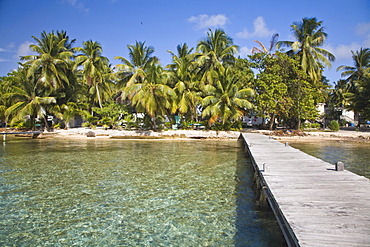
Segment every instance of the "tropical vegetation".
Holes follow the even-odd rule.
[[[82,47],[74,47],[75,39],[71,40],[65,31],[42,32],[40,37],[32,37],[36,42],[29,48],[36,54],[21,57],[18,68],[0,79],[0,121],[12,127],[34,127],[39,123],[47,128],[56,127],[68,128],[72,119],[79,118],[83,120],[83,126],[93,126],[100,125],[109,128],[142,128],[158,130],[175,125],[184,128],[202,125],[207,129],[228,130],[241,128],[243,116],[254,116],[263,118],[261,128],[268,128],[272,129],[278,125],[286,127],[299,129],[302,122],[314,122],[318,115],[315,105],[325,102],[350,109],[370,119],[370,72],[370,48],[362,48],[358,51],[353,51],[354,66],[339,66],[344,79],[335,83],[335,88],[330,89],[323,75],[323,69],[330,66],[335,56],[322,48],[327,36],[321,21],[311,18],[304,18],[299,22],[294,22],[291,28],[296,41],[281,41],[276,43],[279,34],[274,34],[268,50],[261,42],[256,41],[262,49],[255,48],[248,58],[237,57],[239,47],[233,41],[222,29],[208,30],[207,35],[197,43],[197,47],[189,47],[186,43],[178,45],[176,52],[168,51],[172,56],[172,63],[163,66],[157,57],[153,56],[155,49],[144,42],[138,41],[127,46],[129,57],[116,56],[122,63],[113,67],[104,55],[102,46],[98,41],[89,40],[82,43]]]

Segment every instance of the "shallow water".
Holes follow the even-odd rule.
[[[324,141],[320,142],[288,142],[291,146],[296,148],[311,155],[321,159],[334,165],[336,162],[340,161],[344,163],[346,169],[350,171],[359,175],[364,176],[370,179],[370,143],[343,142],[333,141]]]
[[[0,145],[0,245],[15,246],[192,246],[280,246],[281,236],[276,222],[270,212],[258,211],[255,205],[255,196],[252,186],[252,169],[237,141],[141,141],[88,139],[86,140],[12,139]]]

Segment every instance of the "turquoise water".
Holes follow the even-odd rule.
[[[339,161],[343,162],[346,169],[359,175],[364,176],[370,179],[370,143],[343,142],[333,141],[324,141],[322,142],[288,142],[291,146],[296,148],[311,155],[321,159],[332,164],[334,164]]]
[[[281,236],[276,222],[270,212],[259,211],[255,205],[255,196],[252,186],[252,169],[237,141],[141,141],[90,139],[79,140],[21,139],[14,138],[7,141],[0,148],[0,246],[280,246]]]

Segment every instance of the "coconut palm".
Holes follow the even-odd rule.
[[[287,47],[292,49],[288,51],[288,54],[297,54],[299,58],[302,69],[309,75],[315,85],[321,81],[321,74],[323,67],[331,67],[331,62],[335,61],[334,55],[325,49],[321,48],[326,40],[327,34],[322,26],[322,21],[319,21],[315,18],[303,18],[301,22],[294,22],[292,26],[291,24],[292,32],[297,41],[281,41],[277,42],[277,48],[283,47]]]
[[[197,47],[197,51],[199,55],[197,59],[200,68],[200,73],[202,77],[202,82],[207,83],[212,83],[213,79],[211,75],[213,74],[212,71],[218,70],[222,70],[224,67],[234,63],[235,59],[234,55],[238,52],[238,46],[233,44],[232,39],[221,29],[217,29],[213,32],[210,28],[206,38],[198,42]]]
[[[36,37],[32,36],[32,38],[38,43],[30,45],[30,49],[39,54],[37,55],[22,56],[21,59],[26,61],[25,65],[30,65],[28,72],[29,77],[36,73],[41,74],[40,79],[45,86],[51,87],[56,89],[64,87],[63,83],[68,83],[68,77],[66,76],[66,72],[69,67],[70,59],[73,55],[73,52],[65,45],[69,46],[71,43],[67,44],[68,40],[68,37],[65,32],[57,32],[57,36],[53,33],[55,32],[47,33],[43,31],[40,39]]]
[[[335,106],[343,107],[348,105],[349,103],[348,99],[351,97],[352,93],[349,92],[349,88],[347,82],[344,80],[340,80],[336,83],[334,83],[334,88],[330,96],[331,101],[333,102]]]
[[[70,126],[70,122],[74,117],[78,115],[83,116],[84,114],[84,109],[85,109],[89,108],[85,105],[87,104],[71,102],[67,102],[67,103],[60,106],[59,105],[55,106],[56,116],[60,119],[62,123],[61,125],[67,130]]]
[[[142,83],[144,80],[144,75],[149,65],[153,60],[157,60],[157,58],[152,56],[154,52],[154,48],[150,46],[149,47],[145,45],[145,42],[140,42],[136,41],[135,45],[128,45],[130,59],[129,60],[123,57],[117,56],[113,59],[121,60],[122,64],[115,65],[118,70],[116,76],[124,83],[123,87],[127,82],[127,85],[131,85],[137,83]]]
[[[279,35],[278,33],[274,33],[272,36],[270,43],[269,49],[266,48],[260,41],[256,40],[253,41],[257,43],[260,45],[261,49],[257,48],[258,47],[253,47],[252,50],[252,55],[257,54],[255,53],[260,53],[271,54],[272,51],[276,45]]]
[[[65,40],[64,45],[64,46],[67,51],[72,51],[73,53],[74,48],[73,46],[76,41],[76,39],[69,40],[69,36],[67,35],[66,31],[62,30],[63,31],[58,31],[56,32],[56,36],[57,36],[59,40]]]
[[[337,71],[342,71],[342,77],[347,77],[345,80],[346,84],[346,88],[347,94],[346,100],[348,100],[347,108],[351,110],[355,111],[356,115],[358,113],[362,113],[365,115],[370,115],[369,104],[369,95],[370,87],[369,89],[370,81],[370,48],[361,48],[360,51],[352,52],[352,56],[354,64],[354,66],[342,66],[338,67]]]
[[[45,117],[47,113],[47,108],[51,109],[51,105],[56,103],[56,99],[54,97],[50,97],[51,90],[43,86],[40,79],[38,77],[41,75],[36,74],[33,76],[28,76],[29,72],[27,71],[32,68],[21,67],[10,75],[10,80],[12,83],[12,90],[4,95],[5,98],[9,98],[13,103],[10,107],[6,109],[5,114],[8,121],[10,120],[10,124],[14,124],[17,122],[25,120],[25,117],[30,116],[32,126],[34,126],[34,122],[36,117],[41,117],[44,121],[47,128],[49,128]]]
[[[106,57],[102,56],[102,47],[97,41],[88,40],[83,43],[83,47],[74,48],[78,51],[82,53],[75,58],[75,70],[78,66],[82,66],[82,71],[83,81],[89,86],[89,90],[90,94],[95,95],[97,99],[93,101],[98,103],[99,107],[102,108],[102,92],[108,92],[109,95],[110,88],[106,79],[105,75],[109,73],[109,61]]]
[[[243,88],[241,84],[237,75],[236,75],[231,67],[227,67],[224,71],[214,72],[218,74],[213,76],[218,77],[214,86],[209,84],[204,87],[204,91],[208,95],[203,99],[202,104],[204,108],[202,113],[203,117],[209,117],[209,123],[210,125],[219,119],[220,119],[224,127],[227,122],[236,120],[240,117],[245,113],[247,109],[251,109],[253,107],[251,102],[249,100],[254,94],[253,90],[249,88]]]
[[[177,46],[177,55],[169,50],[172,56],[172,63],[166,67],[169,68],[172,73],[171,79],[174,85],[173,88],[176,94],[176,98],[174,102],[174,108],[179,112],[177,113],[188,115],[191,120],[196,114],[196,107],[200,99],[199,90],[197,84],[198,84],[195,77],[195,69],[197,68],[194,64],[194,59],[196,54],[192,53],[193,48],[189,49],[186,43],[185,44]]]
[[[356,90],[356,83],[357,83],[362,80],[365,76],[370,74],[370,49],[368,48],[361,48],[360,51],[356,51],[356,52],[351,51],[354,64],[354,66],[344,66],[344,65],[337,68],[337,71],[343,71],[341,74],[342,77],[347,77],[346,80],[349,84],[349,90],[355,92]]]
[[[143,112],[150,117],[153,129],[156,130],[156,120],[158,116],[162,116],[166,114],[171,107],[171,99],[174,95],[173,91],[166,83],[168,79],[168,75],[164,73],[162,68],[159,64],[153,61],[148,65],[147,71],[143,75],[144,81],[136,81],[136,83],[131,83],[127,85],[124,89],[123,93],[124,98],[129,98],[135,107],[137,112]]]

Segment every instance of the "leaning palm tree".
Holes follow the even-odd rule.
[[[49,90],[43,86],[38,78],[40,75],[36,74],[33,76],[28,76],[29,72],[28,73],[29,68],[20,67],[17,71],[10,74],[12,85],[13,83],[12,90],[4,95],[5,98],[9,98],[14,103],[6,109],[5,114],[8,121],[10,120],[10,125],[25,119],[25,117],[30,116],[32,126],[34,126],[34,122],[37,117],[41,117],[44,121],[47,128],[49,128],[48,124],[45,117],[47,113],[47,108],[52,109],[51,106],[56,103],[56,99],[54,97],[50,97],[51,90]]]
[[[83,47],[75,47],[76,51],[82,52],[76,58],[74,68],[75,70],[78,66],[82,66],[82,71],[83,81],[89,86],[90,90],[90,94],[96,95],[96,100],[100,108],[102,108],[101,87],[105,90],[110,90],[106,85],[105,75],[109,72],[109,62],[107,58],[102,55],[102,47],[97,41],[88,40],[83,43]]]
[[[32,38],[38,43],[30,45],[30,49],[39,55],[30,55],[21,57],[21,60],[26,61],[25,64],[31,66],[28,70],[28,75],[30,78],[33,74],[37,73],[41,74],[40,79],[44,85],[55,89],[64,88],[63,83],[68,83],[68,77],[66,76],[66,72],[69,67],[70,59],[73,55],[72,51],[65,46],[68,40],[68,36],[63,33],[58,32],[56,36],[54,33],[55,32],[47,33],[43,31],[40,39],[36,37],[32,36]]]
[[[249,88],[243,88],[240,82],[238,77],[231,67],[229,67],[222,71],[216,72],[212,72],[218,74],[214,76],[218,78],[214,86],[209,84],[204,87],[204,92],[207,96],[204,97],[202,104],[204,108],[202,113],[203,117],[209,117],[209,123],[210,125],[219,119],[220,119],[224,127],[226,123],[232,121],[236,120],[240,117],[245,113],[247,109],[251,109],[253,106],[249,99],[255,94],[253,90]]]
[[[294,22],[292,26],[291,24],[292,32],[297,41],[281,41],[277,42],[277,48],[284,47],[290,48],[287,54],[297,54],[299,58],[302,69],[309,75],[312,80],[314,84],[318,84],[321,80],[321,75],[323,67],[331,67],[331,62],[335,61],[334,55],[325,49],[321,48],[326,40],[327,34],[322,26],[322,21],[319,21],[315,18],[303,18],[301,22]]]

